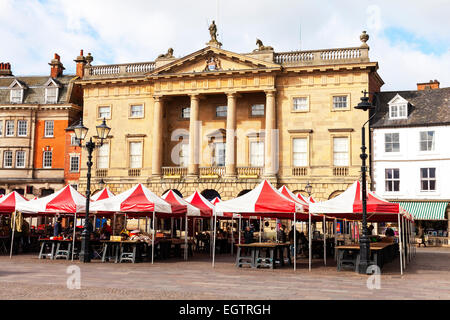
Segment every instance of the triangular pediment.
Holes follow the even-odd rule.
[[[218,48],[208,46],[205,48],[157,68],[146,75],[151,76],[168,75],[181,74],[225,72],[265,69],[281,69],[280,65],[273,63],[257,59],[244,55],[228,51]]]
[[[406,104],[409,102],[397,93],[395,97],[391,99],[388,103],[388,105],[399,104]]]
[[[60,84],[52,78],[49,78],[45,84],[44,83],[44,87],[59,87],[57,88],[61,87],[61,84]]]
[[[26,87],[26,85],[22,83],[18,80],[17,79],[13,79],[15,80],[10,84],[9,89],[25,89]]]

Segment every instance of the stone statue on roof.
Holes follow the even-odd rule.
[[[214,19],[209,27],[210,36],[211,38],[207,45],[221,48],[222,43],[220,43],[217,39],[217,28]]]
[[[169,48],[166,54],[161,54],[157,57],[160,58],[173,58],[173,52],[174,52],[173,48]]]
[[[253,51],[255,52],[258,51],[273,50],[273,47],[269,46],[264,46],[262,41],[260,39],[256,39],[256,45],[259,47]]]

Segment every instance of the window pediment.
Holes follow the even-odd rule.
[[[389,119],[393,120],[400,119],[407,119],[408,117],[408,106],[409,102],[398,94],[395,97],[388,102],[389,110]]]

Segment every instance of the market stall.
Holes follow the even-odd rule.
[[[216,213],[214,217],[217,220],[217,214],[228,212],[237,213],[243,216],[251,216],[290,219],[296,221],[297,215],[304,215],[305,217],[306,206],[297,201],[292,200],[282,194],[272,186],[270,182],[266,180],[264,180],[252,190],[245,194],[236,198],[226,201],[221,202],[216,205]],[[296,269],[296,260],[294,254],[294,269]],[[239,257],[240,249],[239,247],[237,260],[239,264]],[[296,244],[294,241],[294,249],[296,253]],[[214,253],[213,255],[213,267],[214,265]],[[258,259],[258,257],[253,258]]]
[[[402,274],[406,263],[405,252],[410,246],[409,239],[409,233],[411,229],[411,216],[399,205],[384,200],[368,190],[367,195],[367,221],[372,222],[398,222],[399,228],[399,232],[400,270]],[[311,213],[321,213],[327,216],[358,221],[362,220],[362,211],[361,188],[359,181],[355,181],[346,191],[334,198],[323,202],[310,203],[309,209]],[[405,240],[409,241],[405,247]],[[407,251],[410,253],[411,249]]]
[[[0,198],[0,215],[10,215],[12,221],[13,221],[12,225],[10,253],[10,259],[12,256],[13,247],[15,231],[17,227],[17,223],[21,223],[22,217],[18,215],[16,211],[19,204],[29,201],[21,195],[15,191],[14,191]],[[6,248],[5,242],[9,239],[9,235],[0,235],[0,241],[2,247]]]
[[[39,215],[55,216],[58,214],[67,214],[74,215],[73,237],[71,246],[72,250],[64,250],[63,254],[68,256],[68,252],[71,252],[73,261],[75,242],[75,235],[77,214],[85,212],[86,208],[86,197],[81,194],[71,186],[67,185],[58,191],[47,196],[36,199],[30,200],[24,203],[20,203],[16,209],[24,214],[28,214],[36,216]],[[41,244],[41,253],[46,243],[44,240]],[[57,248],[59,248],[61,244],[59,242]],[[64,239],[54,240],[59,241]],[[53,239],[49,239],[50,242]],[[56,255],[58,255],[57,251]]]
[[[151,258],[152,264],[154,261],[155,237],[156,237],[155,228],[155,217],[185,217],[187,210],[186,205],[178,204],[170,204],[156,195],[142,184],[138,184],[126,191],[117,195],[106,199],[93,202],[91,206],[91,210],[99,214],[114,213],[120,212],[132,217],[152,217],[152,230],[151,245],[152,247]]]

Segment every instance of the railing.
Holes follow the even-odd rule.
[[[318,65],[323,64],[344,63],[367,62],[369,61],[368,52],[368,48],[364,47],[354,47],[350,48],[328,49],[323,50],[301,51],[283,52],[274,54],[274,62],[285,65]]]
[[[200,167],[199,170],[200,177],[206,178],[209,177],[220,177],[225,175],[225,167],[223,166],[218,166],[214,167]]]
[[[334,167],[333,170],[333,175],[336,176],[348,176],[349,171],[348,167]]]
[[[137,177],[141,175],[141,170],[139,169],[129,169],[128,172],[128,176],[133,177]]]
[[[162,167],[162,174],[164,178],[180,178],[187,175],[187,168],[185,167]]]
[[[96,172],[96,176],[99,177],[107,177],[108,171],[108,169],[97,169]]]
[[[307,167],[292,167],[292,175],[295,176],[306,176],[307,174]]]
[[[237,170],[238,178],[259,178],[262,174],[263,167],[237,167]]]
[[[155,62],[143,62],[141,63],[122,64],[108,65],[92,66],[86,67],[85,78],[98,78],[124,76],[140,74],[144,74],[151,71],[155,69]]]

